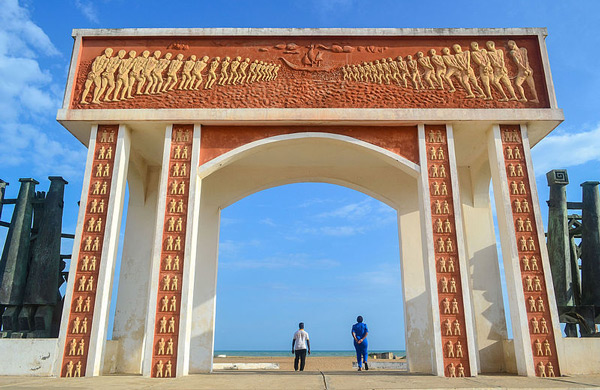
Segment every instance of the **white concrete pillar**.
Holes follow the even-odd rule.
[[[414,210],[405,210],[407,203],[399,206],[403,208],[398,211],[398,228],[400,248],[401,270],[403,294],[404,325],[405,329],[406,353],[409,372],[414,373],[424,373],[429,374],[434,372],[434,364],[436,360],[431,358],[435,354],[433,333],[432,310],[427,309],[432,307],[430,296],[428,268],[426,262],[427,258],[423,252],[421,221],[421,217],[417,198],[412,198],[406,202],[415,202]]]
[[[130,132],[124,125],[99,125],[92,128],[78,223],[63,314],[55,371],[58,376],[96,376],[102,373],[115,261],[117,255],[130,148]],[[71,346],[77,344],[74,354]]]
[[[141,374],[145,328],[148,307],[151,265],[153,257],[153,239],[155,235],[155,228],[160,175],[161,171],[160,167],[149,167],[142,157],[132,152],[128,176],[129,200],[121,264],[116,308],[112,339],[118,341],[115,367],[118,373]]]
[[[421,213],[421,236],[422,250],[426,275],[426,281],[428,300],[428,310],[430,310],[432,323],[431,333],[429,336],[432,341],[431,355],[433,374],[439,376],[444,376],[444,366],[442,345],[440,316],[438,306],[436,267],[433,233],[432,216],[429,178],[425,137],[425,125],[418,125],[418,132],[420,172],[418,195]]]
[[[542,222],[526,127],[510,125],[495,125],[488,137],[488,147],[495,195],[505,271],[513,329],[517,370],[520,375],[541,375],[542,371],[551,365],[555,374],[560,375],[560,357],[558,353],[562,339],[558,322],[558,317],[553,290]],[[545,321],[548,328],[545,332],[539,324]]]
[[[503,341],[507,339],[506,318],[505,318],[494,226],[489,193],[490,177],[489,163],[485,160],[481,166],[459,167],[459,178],[460,192],[468,262],[476,339],[477,340],[479,372],[506,372],[506,367],[504,362]]]

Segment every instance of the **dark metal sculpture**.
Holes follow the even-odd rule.
[[[68,183],[61,177],[49,177],[51,183],[48,193],[35,192],[35,186],[39,183],[33,179],[20,179],[21,185],[17,199],[5,199],[4,190],[7,183],[0,181],[0,217],[3,204],[15,204],[10,224],[0,221],[0,225],[9,228],[0,262],[0,313],[2,313],[2,329],[0,337],[20,338],[25,337],[57,337],[62,307],[62,298],[58,288],[66,281],[65,265],[63,258],[69,257],[60,254],[61,238],[72,236],[61,234],[63,211],[64,186]]]
[[[599,182],[587,182],[580,184],[583,188],[583,202],[567,202],[565,185],[569,184],[566,170],[552,170],[546,174],[550,190],[547,244],[557,305],[561,323],[566,323],[565,332],[568,337],[577,337],[577,324],[582,337],[600,336],[600,332],[596,332],[595,324],[600,323],[600,253],[600,195],[598,189]],[[568,214],[568,210],[581,210],[581,214]]]

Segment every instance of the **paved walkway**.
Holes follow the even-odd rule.
[[[0,377],[0,388],[21,389],[61,388],[66,389],[99,389],[108,388],[112,390],[125,389],[179,389],[242,390],[252,389],[269,390],[352,390],[367,389],[372,390],[413,389],[446,389],[450,388],[467,389],[496,389],[503,388],[526,389],[559,389],[600,388],[600,375],[586,375],[555,378],[532,378],[504,375],[483,375],[473,378],[443,378],[394,372],[351,372],[307,372],[303,373],[283,372],[222,372],[210,374],[191,375],[186,377],[173,379],[152,379],[139,376],[107,376],[91,378],[74,378],[70,379],[23,377]]]

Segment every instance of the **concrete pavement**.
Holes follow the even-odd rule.
[[[202,374],[173,379],[152,379],[139,376],[105,376],[90,378],[72,378],[0,377],[0,388],[21,389],[52,389],[56,388],[69,389],[98,389],[109,388],[113,390],[126,389],[157,389],[244,390],[254,389],[267,390],[348,390],[371,389],[383,390],[404,389],[446,389],[450,388],[467,389],[497,389],[501,388],[528,389],[559,389],[600,388],[600,375],[585,375],[556,378],[532,378],[509,375],[483,375],[473,378],[444,378],[422,375],[411,375],[406,373],[373,371],[367,372],[305,372],[301,373],[285,372],[249,372],[219,372],[211,374]]]

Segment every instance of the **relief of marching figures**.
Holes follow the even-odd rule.
[[[411,87],[415,90],[443,90],[447,88],[453,94],[456,90],[454,80],[467,92],[466,98],[481,98],[485,100],[493,100],[491,87],[495,88],[501,97],[499,101],[539,102],[535,86],[532,69],[530,65],[526,48],[519,48],[514,40],[509,40],[507,46],[509,50],[508,54],[518,69],[515,77],[510,77],[505,62],[505,54],[501,49],[497,49],[493,41],[487,41],[486,46],[487,50],[479,47],[477,42],[471,42],[470,51],[464,51],[458,43],[449,48],[443,48],[440,56],[435,49],[430,49],[427,56],[421,51],[417,52],[415,59],[411,54],[405,57],[399,56],[395,59],[389,58],[349,65],[342,66],[343,80],[347,81],[366,82],[381,84],[390,84],[394,82],[405,88]],[[527,83],[531,95],[528,100],[522,84]],[[513,79],[519,96],[516,93],[511,81]],[[475,65],[478,69],[478,76],[474,69]]]
[[[281,65],[256,60],[252,62],[249,57],[244,60],[239,56],[233,59],[216,57],[209,61],[209,57],[205,56],[198,60],[196,56],[192,54],[185,62],[183,54],[179,54],[172,60],[172,53],[167,53],[161,59],[161,51],[156,51],[150,57],[150,51],[146,50],[139,57],[133,49],[127,54],[126,50],[121,50],[113,57],[113,48],[106,48],[102,54],[94,59],[86,79],[80,103],[89,104],[87,100],[93,85],[94,87],[91,103],[97,104],[101,103],[101,99],[106,102],[114,102],[132,98],[136,95],[146,95],[162,93],[174,90],[199,90],[204,81],[203,72],[208,67],[204,89],[212,89],[215,84],[219,86],[251,84],[255,82],[276,80]],[[137,81],[135,92],[133,87]]]

